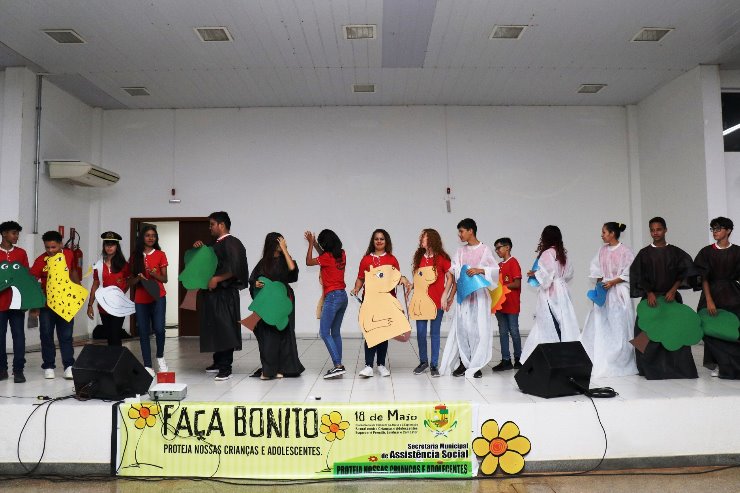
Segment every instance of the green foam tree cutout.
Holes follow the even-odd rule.
[[[646,332],[651,341],[661,343],[668,351],[674,351],[684,346],[690,346],[698,343],[703,337],[699,315],[689,307],[677,302],[667,302],[663,296],[658,296],[657,301],[657,307],[651,308],[645,299],[638,304],[637,311],[639,328]]]
[[[281,282],[272,281],[264,277],[259,277],[258,280],[264,283],[264,287],[260,288],[248,309],[256,313],[268,324],[274,326],[279,330],[284,330],[289,322],[289,316],[293,309],[293,304],[288,296],[286,286]]]
[[[740,337],[740,320],[734,313],[718,308],[716,316],[711,316],[706,308],[705,308],[699,311],[699,317],[700,317],[704,334],[722,340],[736,342]]]
[[[200,289],[208,289],[208,283],[215,273],[218,261],[212,247],[208,246],[197,247],[186,251],[184,257],[185,267],[178,278],[185,288],[189,290]]]
[[[19,263],[4,261],[0,263],[0,291],[6,289],[13,289],[13,298],[11,302],[11,308],[24,310],[44,307],[46,303],[46,299],[41,288],[40,284],[36,278],[32,276],[27,268]],[[16,295],[20,296],[20,300],[15,299]]]

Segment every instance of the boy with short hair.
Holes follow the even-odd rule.
[[[15,383],[23,383],[27,380],[24,375],[25,357],[25,331],[24,327],[25,311],[17,309],[10,309],[12,298],[12,289],[6,289],[0,292],[0,381],[8,379],[7,353],[5,344],[7,327],[9,324],[13,343],[13,364],[12,368]],[[28,268],[29,264],[26,250],[16,246],[22,226],[14,221],[6,221],[0,224],[0,234],[2,238],[0,245],[0,262],[16,262]]]
[[[39,334],[41,343],[42,367],[46,379],[55,379],[55,359],[56,351],[54,341],[54,333],[56,329],[60,353],[64,369],[64,378],[69,380],[73,379],[72,368],[74,363],[73,334],[74,319],[68,322],[47,306],[40,309],[39,318]],[[40,280],[42,284],[42,291],[46,294],[46,283],[48,274],[45,269],[47,257],[51,257],[59,253],[64,254],[71,281],[80,284],[76,274],[72,267],[74,260],[72,250],[62,247],[63,237],[58,231],[48,231],[42,235],[45,251],[35,259],[34,263],[30,270],[31,274]]]
[[[512,242],[510,238],[506,237],[495,240],[494,247],[495,252],[502,260],[499,264],[500,280],[510,291],[507,295],[501,307],[495,314],[499,327],[502,361],[491,369],[495,372],[521,368],[520,358],[522,350],[518,319],[520,308],[520,299],[522,272],[517,259],[511,256]],[[514,350],[514,363],[512,364],[509,348],[509,335],[511,338]]]

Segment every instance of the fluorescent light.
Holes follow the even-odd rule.
[[[731,127],[723,131],[723,136],[726,136],[740,129],[740,124],[738,124],[736,125]]]

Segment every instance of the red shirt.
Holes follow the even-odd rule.
[[[26,251],[24,249],[14,246],[12,246],[10,250],[5,250],[0,247],[0,262],[4,261],[11,262],[17,262],[27,268],[29,267],[29,263]],[[0,292],[0,311],[8,311],[12,300],[12,289],[8,288]]]
[[[346,286],[344,278],[346,262],[346,255],[342,249],[342,260],[338,262],[331,253],[325,252],[320,255],[317,259],[318,265],[320,265],[320,272],[323,289],[323,294],[325,295],[332,291],[339,290],[344,290]]]
[[[506,261],[499,263],[499,273],[503,284],[509,284],[517,279],[522,279],[521,267],[516,258],[511,257]],[[520,312],[520,296],[521,288],[516,289],[511,289],[511,292],[506,295],[506,298],[500,310],[501,313],[512,314],[516,314]]]
[[[48,255],[45,253],[41,253],[35,260],[30,270],[31,274],[41,281],[43,294],[46,294],[46,284],[48,273],[44,270],[46,266],[46,259]],[[64,254],[68,270],[71,271],[74,263],[74,258],[72,250],[63,247],[62,252]]]
[[[145,269],[144,276],[148,279],[152,279],[150,274],[152,270],[159,275],[162,271],[162,269],[168,267],[168,261],[166,255],[163,251],[154,249],[148,254],[144,254],[144,265]],[[149,293],[138,283],[135,293],[134,299],[135,303],[148,304],[155,301]],[[166,293],[163,283],[155,279],[159,286],[160,297],[164,297]]]
[[[400,271],[400,267],[398,261],[393,255],[386,252],[382,255],[378,256],[373,254],[365,255],[361,260],[358,273],[358,278],[364,282],[365,278],[365,272],[369,271],[373,267],[378,267],[382,265],[391,265]],[[395,297],[396,295],[395,289],[390,292],[390,294]]]
[[[437,280],[428,287],[428,295],[435,303],[438,309],[442,309],[441,301],[445,287],[445,276],[451,267],[451,261],[448,259],[440,255],[435,255],[431,257],[424,255],[420,262],[419,267],[435,266],[437,274]]]

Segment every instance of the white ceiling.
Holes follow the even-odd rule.
[[[721,64],[722,68],[740,68],[740,0],[148,0],[0,0],[0,67],[24,64],[49,72],[51,81],[92,105],[107,108],[166,108],[353,105],[622,105],[638,102],[659,86],[700,64]],[[202,43],[192,29],[197,26],[227,26],[235,41],[223,43]],[[344,41],[341,27],[346,24],[378,24],[377,40]],[[40,30],[67,27],[75,30],[88,42],[78,45],[58,45]],[[528,24],[520,41],[488,39],[494,24]],[[660,43],[637,43],[629,41],[643,27],[675,27]],[[605,83],[609,86],[596,95],[577,94],[581,83]],[[126,86],[146,86],[152,96],[132,98],[120,89]],[[352,83],[377,83],[376,94],[352,94]]]

